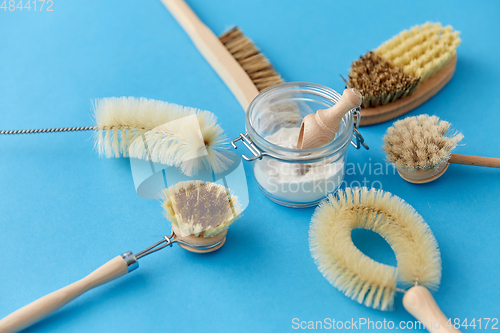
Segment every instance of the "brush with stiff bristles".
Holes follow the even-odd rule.
[[[500,168],[500,159],[484,157],[454,154],[451,152],[463,138],[462,134],[447,135],[451,124],[448,122],[440,120],[437,116],[421,115],[420,116],[410,117],[397,121],[388,129],[386,134],[383,139],[384,143],[383,150],[386,152],[388,160],[395,165],[401,177],[406,180],[413,183],[426,183],[436,179],[442,175],[448,167],[449,163],[471,165]]]
[[[197,253],[205,253],[212,252],[220,248],[225,242],[228,227],[241,216],[241,209],[238,200],[229,189],[215,183],[198,181],[186,181],[172,186],[164,191],[165,201],[163,205],[166,209],[165,214],[172,224],[172,233],[163,239],[142,251],[135,254],[129,251],[109,261],[84,278],[39,299],[29,304],[0,320],[0,333],[10,333],[22,330],[50,315],[68,303],[91,289],[116,279],[138,268],[138,259],[148,255],[166,247],[170,247],[176,243],[186,250]],[[184,223],[191,225],[202,225],[203,232],[196,233],[188,233],[181,235]],[[188,210],[192,211],[186,214]]]
[[[450,80],[454,73],[456,65],[456,49],[461,43],[458,31],[453,31],[452,26],[442,27],[440,23],[433,24],[428,22],[403,31],[374,50],[367,53],[351,64],[348,80],[344,80],[348,87],[358,89],[363,96],[363,104],[361,125],[375,124],[395,118],[415,108],[433,96]]]
[[[227,147],[227,140],[217,122],[216,116],[211,112],[151,99],[128,97],[110,97],[96,100],[93,105],[93,115],[96,126],[29,130],[0,131],[0,134],[27,134],[95,130],[95,146],[100,156],[110,157],[128,157],[144,159],[149,159],[156,163],[178,166],[184,174],[191,176],[197,173],[201,168],[211,167],[215,173],[219,173],[227,169],[230,159],[223,154]]]
[[[347,296],[361,304],[381,310],[392,310],[396,291],[404,292],[403,303],[405,309],[423,323],[430,332],[458,332],[452,328],[448,329],[445,325],[448,320],[438,307],[429,290],[437,290],[441,279],[441,258],[437,242],[429,227],[415,209],[396,196],[381,190],[362,188],[347,188],[338,192],[337,197],[331,195],[316,209],[311,222],[309,237],[311,253],[319,270],[329,282]],[[369,229],[379,234],[390,244],[395,253],[397,261],[397,268],[374,261],[364,254],[355,246],[351,238],[351,231],[357,228]],[[441,330],[436,330],[433,323],[439,319],[441,324]]]
[[[183,0],[162,0],[163,3],[186,32],[200,52],[238,100],[244,111],[246,111],[251,102],[261,91],[284,82],[280,75],[276,72],[269,61],[250,40],[238,28],[234,28],[218,37],[203,23]],[[283,126],[298,126],[301,120],[300,109],[296,103],[288,103],[284,109],[271,106],[269,114],[265,115],[267,123],[279,123]],[[272,131],[274,126],[269,126],[268,130]]]

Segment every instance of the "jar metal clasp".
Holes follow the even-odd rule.
[[[369,146],[364,142],[364,139],[358,129],[361,121],[361,109],[362,108],[358,107],[354,109],[353,115],[355,118],[353,132],[353,138],[351,139],[351,143],[356,149],[360,149],[361,145],[367,150],[369,150]]]

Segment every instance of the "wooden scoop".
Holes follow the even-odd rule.
[[[315,113],[307,115],[303,120],[301,126],[297,144],[297,149],[306,149],[319,147],[331,142],[335,139],[335,134],[339,131],[340,123],[345,114],[352,109],[361,105],[362,101],[362,94],[355,88],[345,89],[338,103],[327,109],[323,109],[319,110]]]

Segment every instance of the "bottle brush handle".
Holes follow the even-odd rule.
[[[403,298],[403,304],[406,310],[417,319],[424,324],[427,330],[432,333],[459,333],[461,332],[454,328],[453,324],[447,326],[448,319],[440,309],[428,289],[422,286],[414,286],[406,292]]]
[[[53,313],[66,304],[89,290],[113,280],[128,273],[128,265],[120,255],[116,257],[100,267],[84,278],[38,299],[12,313],[0,321],[0,333],[6,333],[17,332],[35,323]]]

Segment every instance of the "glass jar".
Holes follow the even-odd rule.
[[[246,116],[246,133],[233,140],[232,144],[235,149],[237,141],[242,141],[254,156],[241,156],[248,161],[252,161],[254,174],[259,187],[268,198],[279,204],[290,207],[308,207],[316,205],[330,193],[335,192],[343,182],[349,141],[358,149],[362,145],[368,148],[357,130],[360,117],[359,108],[351,110],[342,118],[340,128],[333,141],[321,147],[309,149],[297,149],[296,144],[302,120],[305,116],[320,109],[327,109],[339,101],[341,96],[335,91],[323,85],[301,82],[292,82],[274,86],[263,91],[249,105]]]

